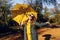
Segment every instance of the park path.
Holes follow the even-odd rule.
[[[51,36],[50,40],[60,40],[60,28],[40,28],[40,30],[39,28],[37,32],[38,34],[38,40],[45,40],[45,37],[42,36],[48,34],[50,35],[51,35]],[[6,36],[2,37],[0,37],[0,40],[23,40],[22,36],[24,36],[19,33],[14,33],[16,34],[12,33],[14,34],[10,34]]]
[[[43,35],[47,35],[47,34],[51,35],[51,36],[50,40],[60,40],[60,28],[43,28],[41,29],[40,29],[36,32],[38,32],[38,39],[41,40],[45,40],[45,36],[44,38]]]

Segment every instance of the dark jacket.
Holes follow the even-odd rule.
[[[31,24],[31,32],[32,40],[38,40],[38,35],[37,34],[36,27],[41,27],[47,24],[45,23],[43,23],[41,24],[37,22],[35,22],[35,26],[33,28]],[[24,27],[24,40],[26,40],[26,27]]]

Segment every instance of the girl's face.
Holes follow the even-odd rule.
[[[34,20],[34,16],[33,15],[29,15],[28,18],[30,20]]]
[[[28,19],[31,20],[33,18],[30,16],[28,16]]]

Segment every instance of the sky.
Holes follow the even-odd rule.
[[[24,2],[24,0],[13,0],[13,5],[15,5],[16,3],[20,3],[20,4],[26,3],[26,2]],[[53,5],[47,6],[46,4],[43,3],[43,7],[47,6],[48,8],[53,8],[54,6]],[[57,0],[58,3],[60,3],[60,0]],[[25,1],[27,1],[25,0]]]

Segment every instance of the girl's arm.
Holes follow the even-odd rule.
[[[49,22],[43,23],[39,24],[41,23],[35,22],[35,24],[37,27],[41,27],[46,25],[50,23]]]

